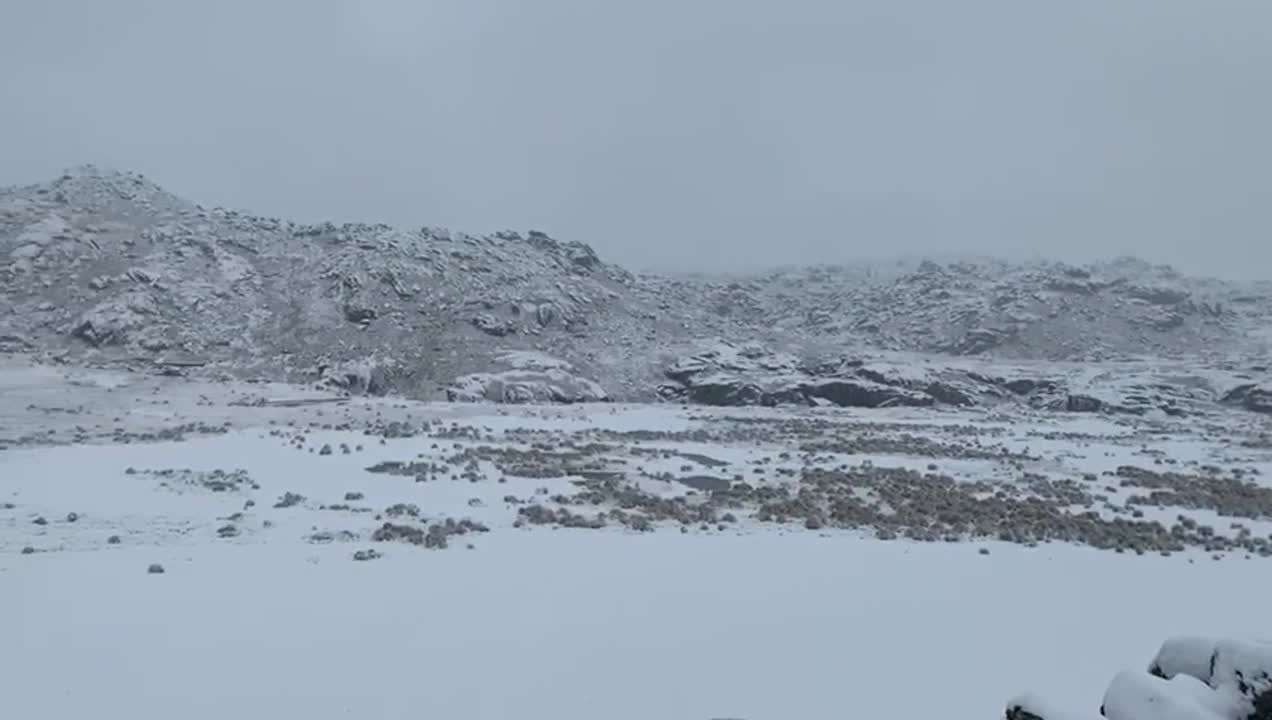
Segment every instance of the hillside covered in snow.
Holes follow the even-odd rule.
[[[876,718],[887,714],[1017,720],[1272,720],[1265,566],[1272,557],[1272,287],[1199,278],[1127,258],[1089,266],[970,259],[776,270],[744,276],[647,275],[608,264],[588,246],[535,231],[476,237],[448,230],[363,224],[305,224],[198,206],[139,176],[82,166],[49,183],[0,190],[0,612],[0,698],[3,710],[20,717],[222,717],[230,706],[248,717],[410,717],[425,713],[478,718]],[[1125,666],[1161,647],[1150,666]]]
[[[923,356],[936,373],[971,372],[1053,388],[1063,379],[1048,362],[1120,363],[1162,358],[1207,370],[1205,387],[1182,390],[1255,406],[1267,404],[1265,356],[1272,333],[1272,285],[1244,285],[1198,278],[1128,258],[1090,266],[979,260],[804,268],[733,277],[639,275],[606,263],[587,244],[556,240],[537,230],[479,237],[437,228],[404,229],[372,224],[304,224],[199,205],[169,193],[144,176],[80,166],[49,182],[0,190],[0,351],[30,353],[63,361],[165,368],[166,372],[318,382],[360,392],[521,402],[714,398],[724,404],[945,402],[958,394],[917,399],[932,381],[909,381],[875,393],[826,391],[826,381],[842,381],[847,365]],[[685,363],[722,354],[789,357],[743,369],[781,373],[725,392],[705,391],[689,379]],[[853,369],[850,381],[891,384]],[[1027,402],[1068,402],[1066,390]]]

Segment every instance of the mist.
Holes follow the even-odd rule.
[[[593,245],[605,259],[641,269],[719,271],[932,254],[986,254],[1082,261],[1131,254],[1198,274],[1272,280],[1272,95],[1267,90],[1272,71],[1272,4],[1262,0],[907,1],[599,0],[297,0],[194,2],[172,0],[13,0],[0,9],[0,184],[36,183],[80,162],[136,171],[195,201],[297,219],[446,226],[474,233],[536,229]]]

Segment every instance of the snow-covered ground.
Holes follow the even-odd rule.
[[[964,484],[991,479],[1002,490],[1024,471],[1075,481],[1095,494],[1118,478],[1101,474],[1129,463],[1149,470],[1163,454],[1191,474],[1207,464],[1243,469],[1263,488],[1272,472],[1269,451],[1180,426],[1152,428],[1044,415],[1014,421],[937,411],[826,412],[714,411],[673,407],[515,408],[427,405],[368,399],[298,407],[244,406],[248,397],[299,397],[299,388],[220,385],[98,374],[71,385],[52,371],[0,385],[4,447],[0,462],[0,715],[18,718],[410,718],[434,715],[463,718],[803,719],[897,717],[1001,718],[1006,699],[1028,689],[1094,719],[1108,681],[1124,668],[1141,670],[1165,637],[1177,634],[1245,637],[1266,620],[1272,560],[1240,550],[1118,553],[1065,543],[879,541],[870,529],[760,521],[746,504],[731,523],[687,524],[650,513],[655,531],[641,533],[625,520],[592,530],[526,522],[528,506],[568,507],[582,469],[623,473],[641,490],[694,507],[702,498],[676,477],[743,476],[759,488],[796,484],[802,469],[864,463],[921,473],[931,463]],[[374,538],[385,522],[423,528],[469,518],[489,531],[450,535],[445,550]],[[532,477],[512,472],[537,442],[564,477]],[[1209,509],[1145,507],[1148,515],[1206,517],[1222,535],[1230,522]],[[856,443],[852,452],[808,451],[810,437]],[[898,440],[906,435],[938,440],[950,457]],[[419,462],[419,471],[368,472],[384,462]],[[1116,498],[1142,488],[1116,488],[1102,515],[1128,511]],[[1244,518],[1246,532],[1269,533],[1268,519]],[[388,426],[395,421],[415,426],[406,438]],[[360,563],[353,554],[373,549],[383,556]],[[163,427],[199,425],[169,436]]]
[[[393,552],[378,562],[351,563],[347,548],[286,543],[133,547],[3,557],[0,674],[6,716],[62,718],[403,718],[433,715],[472,718],[704,718],[1000,717],[1005,698],[1024,687],[1086,709],[1092,718],[1111,675],[1151,656],[1165,633],[1243,634],[1266,613],[1268,574],[1238,562],[1188,564],[1178,559],[1121,557],[1068,546],[1037,551],[996,546],[987,558],[963,546],[925,546],[806,534],[722,536],[632,535],[563,530],[490,535],[473,551]],[[164,575],[145,574],[153,561],[165,564]]]

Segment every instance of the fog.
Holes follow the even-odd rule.
[[[1077,260],[1135,254],[1197,273],[1272,278],[1272,4],[1264,0],[1065,0],[1059,3],[1012,0],[768,0],[7,0],[0,9],[0,185],[43,181],[70,165],[88,162],[141,172],[190,199],[303,220],[381,221],[408,226],[441,225],[473,232],[535,228],[593,245],[604,257],[639,269],[724,270],[910,255],[974,253]]]

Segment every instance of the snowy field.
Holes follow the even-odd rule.
[[[328,397],[299,389],[11,368],[0,389],[0,698],[5,718],[407,718],[439,714],[456,718],[783,719],[902,717],[996,718],[1009,697],[1029,689],[1092,719],[1114,673],[1143,666],[1169,635],[1266,636],[1272,560],[1257,553],[1272,526],[1260,513],[1272,474],[1272,452],[1256,441],[1268,428],[1244,416],[1202,418],[1149,427],[1104,419],[909,410],[873,412],[713,411],[675,407],[515,408],[418,404],[364,399],[306,405],[268,400]],[[1017,512],[1030,497],[1091,518],[1072,526],[1048,516],[1009,528],[1012,540],[968,534],[921,540],[890,468],[930,492],[913,506],[933,512]],[[1147,535],[1110,536],[1131,521],[1180,526],[1174,551],[1141,545]],[[1173,493],[1139,503],[1139,482]],[[722,499],[711,482],[752,489]],[[1228,514],[1233,487],[1249,517]]]

